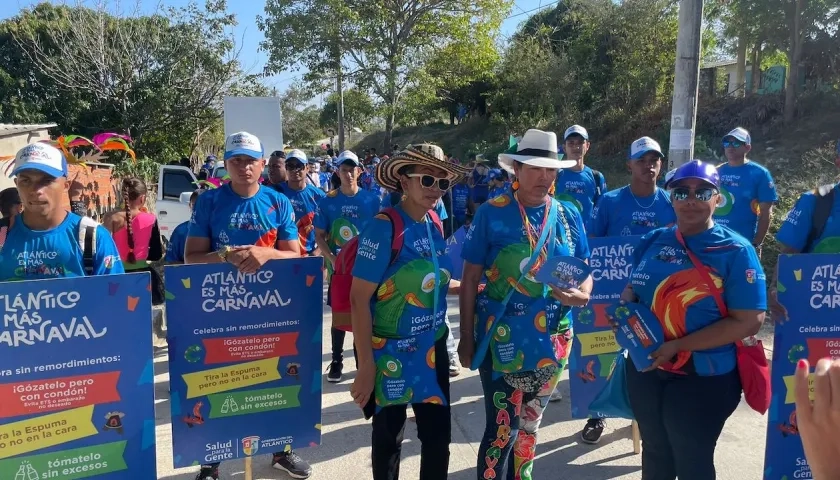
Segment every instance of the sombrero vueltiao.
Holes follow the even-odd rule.
[[[406,166],[428,166],[438,168],[446,172],[452,183],[456,183],[470,173],[465,167],[447,162],[441,148],[432,144],[408,145],[405,150],[397,153],[392,157],[379,163],[375,171],[375,178],[378,184],[390,190],[398,190],[400,169]]]

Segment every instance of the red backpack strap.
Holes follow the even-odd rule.
[[[718,288],[713,279],[710,272],[710,268],[701,262],[693,252],[688,248],[682,235],[678,228],[675,228],[676,238],[686,252],[693,265],[703,278],[704,282],[707,283],[710,293],[713,297],[722,316],[725,317],[728,315],[728,309],[723,299],[721,289]]]
[[[444,235],[444,229],[442,223],[442,221],[437,213],[434,209],[430,209],[432,210],[429,210],[428,214],[434,224],[437,228],[443,237]]]
[[[399,212],[392,207],[384,208],[381,212],[387,216],[391,224],[392,235],[391,248],[391,255],[389,264],[393,264],[399,256],[404,242],[404,237],[405,227],[404,222]]]

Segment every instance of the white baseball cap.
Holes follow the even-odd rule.
[[[631,144],[630,151],[630,159],[639,159],[646,153],[652,151],[656,152],[663,159],[664,155],[658,142],[649,137],[645,136],[636,140]]]
[[[731,136],[740,141],[745,143],[747,145],[751,145],[751,136],[747,130],[741,127],[737,127],[731,131],[723,137],[724,139]]]
[[[24,147],[17,152],[15,159],[15,167],[12,172],[12,176],[18,175],[21,172],[27,170],[37,170],[56,178],[61,177],[66,177],[68,174],[68,164],[62,152],[53,146],[43,143],[34,143]]]
[[[227,137],[225,146],[224,161],[238,155],[245,155],[257,159],[261,159],[264,154],[263,148],[261,142],[256,136],[246,132],[238,132]]]
[[[345,163],[350,162],[357,166],[361,166],[361,162],[359,161],[358,157],[353,151],[345,150],[339,154],[335,161],[335,165],[339,166]]]
[[[565,130],[564,136],[564,141],[572,135],[579,135],[585,139],[585,140],[589,140],[588,132],[585,128],[579,125],[574,125]]]
[[[302,164],[307,164],[309,163],[308,159],[306,155],[303,151],[298,149],[294,149],[287,153],[286,158],[287,163],[291,159],[295,159],[299,160]]]

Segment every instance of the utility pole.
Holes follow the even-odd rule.
[[[698,92],[703,8],[703,0],[680,0],[678,33],[675,68],[674,90],[672,106],[670,139],[668,156],[669,162],[668,169],[670,170],[686,163],[692,158],[693,154]]]

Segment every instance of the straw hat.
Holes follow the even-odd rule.
[[[406,166],[415,166],[419,167],[426,166],[438,168],[446,172],[448,177],[454,184],[470,173],[466,168],[448,162],[441,148],[432,144],[408,145],[405,150],[397,153],[392,157],[379,163],[375,170],[375,177],[378,184],[391,190],[398,190],[400,176],[399,171]]]

